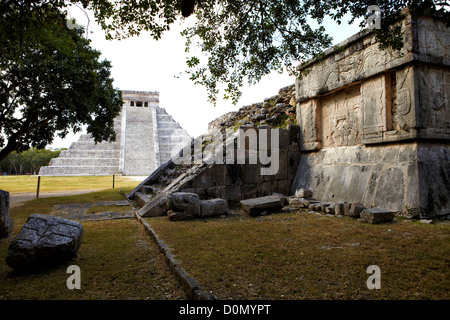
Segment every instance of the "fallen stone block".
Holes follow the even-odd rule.
[[[347,215],[354,218],[360,218],[360,214],[365,208],[362,204],[358,203],[352,203],[351,206],[350,211],[349,209]]]
[[[335,215],[335,211],[336,213],[335,209],[336,205],[335,203],[333,203],[329,204],[325,209],[325,212],[328,214]]]
[[[135,195],[135,199],[142,208],[144,206],[151,201],[152,197],[149,195],[145,193],[140,192],[136,192]]]
[[[388,222],[392,221],[394,217],[394,213],[388,210],[382,208],[376,207],[372,208],[365,208],[360,214],[361,221],[373,224]]]
[[[176,212],[172,210],[169,210],[167,213],[169,220],[174,221],[186,220],[187,218],[184,214],[180,212]]]
[[[262,211],[273,212],[280,211],[283,206],[282,197],[275,195],[266,196],[262,197],[249,199],[245,200],[241,200],[240,203],[243,209],[251,216],[255,216],[259,215]]]
[[[334,205],[333,203],[329,202],[321,202],[320,205],[320,210],[324,212],[326,212],[326,208],[333,204]]]
[[[194,193],[180,192],[176,192],[169,195],[166,200],[168,207],[174,211],[180,212],[184,214],[187,219],[196,217],[200,215],[200,203],[199,196]]]
[[[343,210],[341,214],[341,215],[345,215],[348,216],[351,209],[352,203],[344,202],[343,205]]]
[[[38,214],[34,214],[30,216],[18,235],[12,240],[8,249],[6,259],[7,266],[17,269],[28,269],[45,267],[71,259],[76,255],[81,245],[83,234],[83,226],[77,222],[53,216]]]
[[[154,197],[154,198],[138,211],[138,214],[142,217],[150,217],[163,216],[167,214],[167,212],[170,208],[167,202],[168,193],[161,193]]]
[[[200,200],[200,217],[210,217],[224,215],[228,213],[228,203],[225,199],[215,198],[217,199],[204,200]]]
[[[10,196],[8,191],[0,190],[0,238],[5,238],[9,237],[13,229],[14,224],[11,218],[10,217],[9,212]]]
[[[320,201],[313,199],[307,199],[303,198],[302,202],[305,208],[310,208],[308,207],[312,204],[316,204],[320,202]]]
[[[306,207],[305,206],[303,202],[304,198],[292,197],[288,197],[287,200],[289,205],[292,206],[299,207],[301,208]]]
[[[158,188],[153,186],[145,185],[141,187],[141,192],[147,194],[155,195],[161,192],[161,189]]]
[[[295,191],[295,196],[299,198],[311,198],[313,195],[312,191],[309,190],[304,188],[300,188]]]
[[[344,203],[342,202],[338,202],[336,203],[335,204],[335,215],[341,216],[344,215]]]

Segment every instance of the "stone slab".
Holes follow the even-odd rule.
[[[277,195],[266,196],[262,197],[249,199],[240,201],[242,207],[249,215],[254,216],[259,215],[262,211],[273,212],[280,211],[283,206],[282,197]]]
[[[83,236],[83,227],[80,223],[70,220],[52,216],[39,214],[32,214],[28,219],[18,235],[12,240],[8,249],[6,259],[6,263],[11,267],[17,269],[25,269],[47,267],[74,257],[77,253],[80,247]]]
[[[394,217],[394,213],[391,211],[381,208],[375,207],[373,208],[367,208],[362,211],[360,215],[361,219],[361,221],[373,224],[388,222],[392,221]]]
[[[8,191],[0,190],[0,238],[5,238],[9,237],[9,236],[13,230],[14,225],[13,221],[10,217],[9,212],[10,200],[10,196]]]

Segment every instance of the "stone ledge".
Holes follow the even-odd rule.
[[[135,212],[136,218],[155,242],[161,252],[164,254],[165,260],[169,267],[176,277],[180,283],[182,287],[189,299],[194,300],[215,300],[215,297],[211,294],[201,289],[200,284],[193,278],[181,267],[179,263],[169,251],[168,253],[168,245],[161,241],[155,232],[152,228],[139,214]]]

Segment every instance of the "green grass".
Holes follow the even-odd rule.
[[[171,251],[190,274],[197,279],[204,289],[210,291],[220,299],[450,299],[450,294],[450,226],[434,224],[428,225],[400,220],[387,224],[375,225],[365,224],[354,219],[320,216],[309,213],[283,213],[257,218],[253,218],[237,211],[225,218],[172,222],[165,217],[145,218],[163,241],[171,246]],[[369,265],[378,265],[381,270],[381,290],[368,290],[366,283],[369,276],[366,272]]]
[[[31,273],[18,273],[8,266],[5,261],[9,240],[0,240],[0,299],[53,299],[57,300],[78,299],[154,299],[158,300],[175,299],[186,299],[178,283],[168,268],[158,249],[135,219],[121,219],[117,220],[86,222],[82,222],[84,229],[83,241],[77,257],[71,261],[43,272]],[[50,214],[53,206],[59,204],[82,203],[105,201],[123,200],[124,196],[117,190],[108,189],[103,191],[67,197],[43,198],[30,201],[19,207],[11,208],[10,214],[15,223],[14,234],[18,233],[30,214],[37,213]],[[78,265],[81,271],[81,290],[69,290],[66,285],[67,278],[71,275],[66,273],[68,266],[73,264]]]
[[[112,188],[113,180],[113,175],[109,176],[75,176],[69,177],[45,176],[41,176],[40,181],[40,192],[68,191],[79,190],[96,190]],[[38,176],[0,176],[0,189],[8,191],[11,193],[34,192],[37,190]],[[131,177],[123,176],[115,176],[115,188],[135,188],[140,182]]]

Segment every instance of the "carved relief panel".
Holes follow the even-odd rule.
[[[301,149],[305,151],[313,150],[317,150],[321,148],[321,144],[319,136],[319,123],[320,113],[318,99],[312,99],[305,102],[299,103],[297,106],[297,118],[299,122],[301,129]]]
[[[419,100],[419,125],[421,132],[421,136],[427,138],[443,138],[447,139],[450,138],[450,70],[446,69],[422,65],[417,68],[418,72]]]
[[[357,145],[361,143],[360,125],[361,121],[361,103],[360,86],[357,85],[321,99],[321,103],[322,139],[323,147],[335,147]]]

